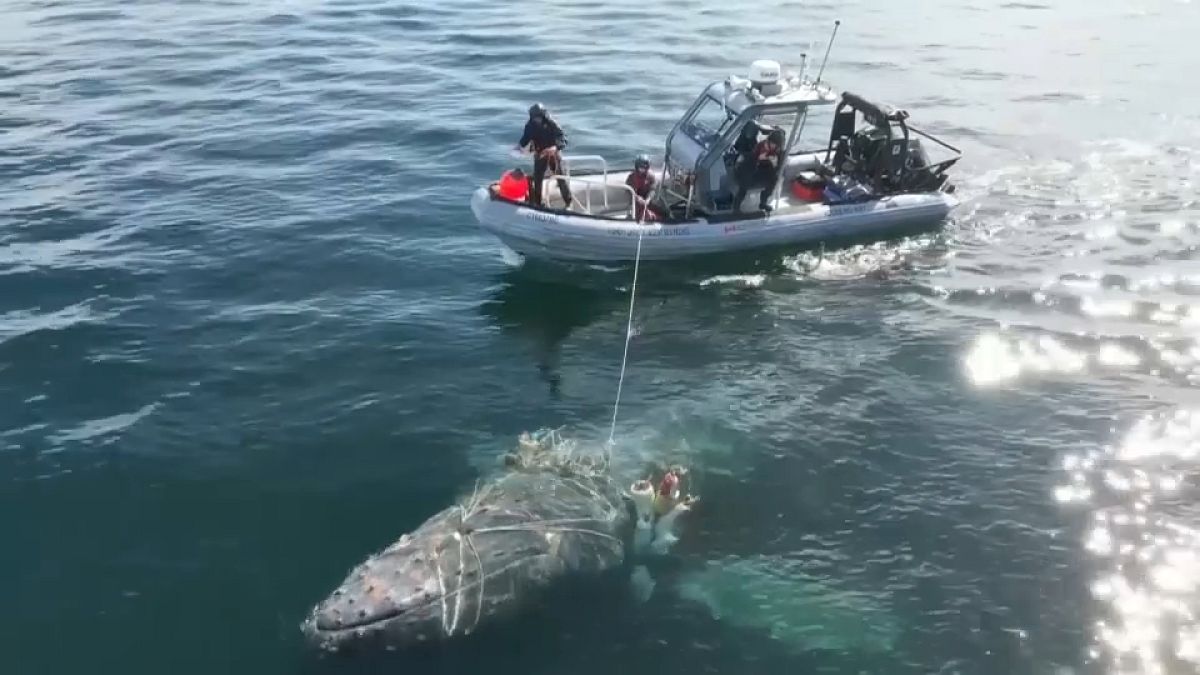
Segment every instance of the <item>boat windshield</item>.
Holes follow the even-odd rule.
[[[703,102],[687,120],[682,126],[683,132],[706,149],[711,148],[713,144],[717,142],[730,121],[736,117],[736,112],[727,109],[720,101],[706,95]]]

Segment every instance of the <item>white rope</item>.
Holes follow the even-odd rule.
[[[611,464],[611,453],[614,440],[617,419],[624,378],[627,364],[629,345],[632,335],[632,324],[634,305],[636,296],[637,282],[640,263],[640,256],[644,229],[639,222],[639,228],[633,279],[630,292],[630,303],[623,357],[614,408],[608,443],[606,460]]]
[[[482,561],[473,540],[469,534],[465,536],[468,545],[476,560],[479,590],[477,598],[477,609],[474,622],[471,629],[467,630],[468,633],[478,627],[482,612],[482,607],[485,597],[486,576],[483,568]],[[460,581],[460,587],[462,582]]]
[[[465,570],[465,550],[464,537],[457,531],[452,534],[457,541],[459,546],[458,551],[459,566],[458,577],[458,585],[462,587]],[[455,598],[453,619],[449,629],[446,633],[447,636],[452,636],[454,631],[457,627],[461,612],[462,600],[465,594],[459,593]]]
[[[445,581],[441,569],[441,556],[436,554],[434,564],[439,590],[441,609],[443,631],[446,636],[451,636],[451,631],[449,617],[449,600],[446,591]],[[461,590],[461,582],[458,589]]]
[[[588,535],[614,542],[619,546],[623,546],[623,542],[619,538],[606,533],[584,528],[564,527],[555,527],[541,528],[535,524],[518,524],[520,525],[498,526],[478,529],[471,533],[476,535],[500,532],[521,532],[572,533]]]

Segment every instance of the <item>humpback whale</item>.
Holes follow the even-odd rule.
[[[663,553],[674,539],[672,528],[676,518],[691,507],[694,497],[679,498],[677,471],[669,471],[659,493],[644,479],[625,489],[612,477],[606,460],[555,451],[553,443],[524,434],[517,452],[506,455],[506,470],[483,485],[478,485],[470,498],[441,511],[392,544],[352,569],[338,588],[313,608],[300,627],[309,642],[330,652],[362,644],[377,644],[392,648],[451,640],[512,618],[531,607],[548,592],[566,582],[628,576],[634,556],[644,552]]]

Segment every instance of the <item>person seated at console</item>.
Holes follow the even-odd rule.
[[[781,128],[774,128],[765,140],[757,144],[749,155],[741,159],[735,169],[735,179],[738,184],[733,206],[735,213],[740,212],[742,203],[750,189],[756,188],[760,190],[759,209],[765,212],[771,212],[770,200],[777,177],[783,165],[785,134]]]
[[[770,133],[772,127],[767,127],[755,120],[749,120],[742,129],[737,139],[726,153],[724,158],[727,168],[731,170],[751,155],[759,142],[759,137]]]

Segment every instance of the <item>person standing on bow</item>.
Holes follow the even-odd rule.
[[[550,116],[542,103],[536,103],[529,108],[529,119],[525,125],[521,138],[517,145],[518,149],[529,149],[534,155],[534,165],[529,202],[544,207],[542,194],[543,182],[547,169],[559,174],[561,163],[561,150],[566,147],[567,143],[563,130]],[[569,209],[573,201],[569,185],[565,179],[559,178],[557,182],[564,204],[564,208]]]

